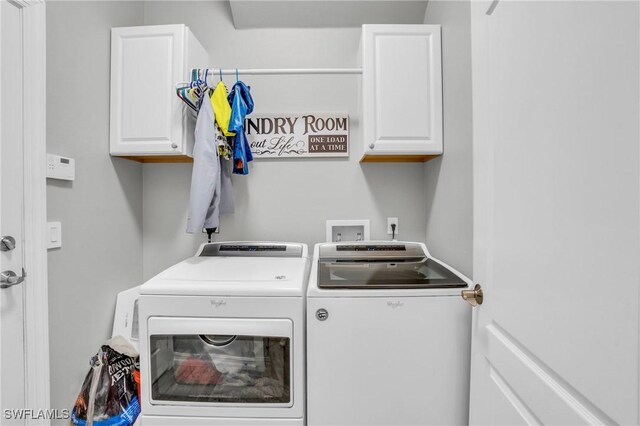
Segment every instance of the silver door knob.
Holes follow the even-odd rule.
[[[176,149],[177,149],[178,145],[176,143],[172,143],[171,146],[171,148]]]
[[[14,249],[16,245],[16,242],[14,238],[10,236],[3,236],[0,240],[0,251],[10,251]]]
[[[373,150],[375,148],[375,144],[371,143],[369,146],[369,148]]]
[[[0,273],[0,288],[4,289],[19,284],[23,282],[26,276],[24,269],[22,270],[22,276],[17,276],[16,273],[10,270],[7,270]]]
[[[461,293],[462,298],[466,301],[473,307],[477,306],[482,305],[483,301],[483,292],[482,288],[480,284],[476,284],[473,290],[463,290]]]

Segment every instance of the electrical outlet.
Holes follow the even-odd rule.
[[[388,217],[387,220],[387,234],[392,236],[393,232],[391,226],[393,224],[395,224],[395,235],[397,236],[399,232],[398,223],[398,217]]]

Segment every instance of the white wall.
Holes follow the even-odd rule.
[[[343,111],[350,114],[350,159],[300,160],[255,160],[248,176],[234,176],[233,181],[237,204],[237,214],[222,218],[219,240],[290,240],[312,244],[325,240],[325,219],[371,219],[371,238],[387,240],[386,221],[387,216],[399,216],[400,239],[425,241],[425,217],[424,164],[373,164],[361,165],[358,161],[362,154],[359,117],[359,76],[250,76],[242,79],[251,86],[257,112]],[[221,2],[145,2],[145,24],[186,23],[210,54],[211,67],[246,68],[355,67],[357,63],[360,34],[360,28],[332,29],[268,29],[236,30],[233,26],[228,4]],[[190,236],[185,231],[191,164],[154,164],[143,166],[144,256],[144,278],[149,278],[172,264],[194,253],[198,244],[205,241],[205,235]],[[235,82],[235,77],[229,76],[224,79],[228,86]]]
[[[444,132],[444,155],[426,163],[425,168],[424,191],[426,195],[426,213],[422,216],[426,222],[426,241],[431,253],[467,275],[472,277],[472,222],[473,218],[472,197],[472,123],[471,66],[470,3],[466,0],[457,1],[431,0],[428,4],[424,23],[442,25]]]
[[[60,409],[72,406],[89,367],[89,359],[110,334],[116,293],[140,282],[142,278],[142,167],[138,163],[109,157],[109,97],[110,27],[115,26],[133,25],[142,23],[143,6],[141,2],[47,2],[47,151],[76,158],[76,180],[72,182],[47,180],[48,220],[62,221],[63,248],[49,251],[49,296],[51,407]]]

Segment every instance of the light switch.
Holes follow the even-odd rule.
[[[61,222],[47,222],[47,248],[50,249],[56,248],[60,248],[62,244]]]

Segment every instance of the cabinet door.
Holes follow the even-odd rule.
[[[365,157],[371,155],[437,155],[442,153],[442,89],[440,25],[364,25],[363,30],[363,133]]]
[[[181,25],[154,26],[118,28],[112,29],[111,98],[111,117],[110,142],[112,155],[159,154],[181,154],[184,150],[182,132],[182,110],[179,100],[175,94],[175,84],[186,79],[184,62],[185,26]]]

